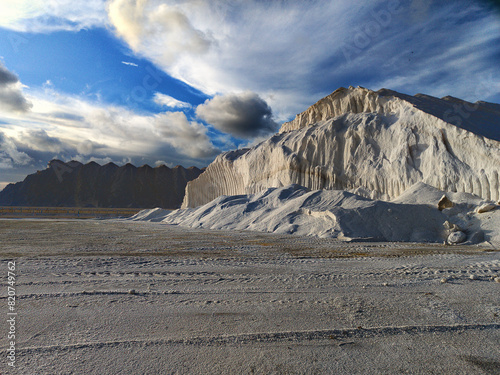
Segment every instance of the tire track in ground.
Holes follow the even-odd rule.
[[[320,340],[338,340],[341,347],[341,340],[347,338],[365,338],[394,336],[404,334],[416,335],[429,333],[433,334],[440,333],[492,330],[500,330],[500,324],[495,323],[483,324],[430,325],[367,327],[350,328],[327,330],[321,330],[255,333],[198,337],[179,339],[135,340],[123,340],[81,343],[64,345],[57,345],[21,348],[17,348],[17,353],[25,355],[30,354],[83,349],[96,349],[108,347],[139,345],[141,346],[164,345],[208,346],[221,345],[263,343],[294,342]],[[0,355],[6,355],[7,349],[0,350]]]

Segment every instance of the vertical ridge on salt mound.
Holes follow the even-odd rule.
[[[280,133],[252,148],[220,154],[201,176],[187,184],[183,207],[194,207],[207,203],[221,195],[254,194],[271,187],[281,187],[296,183],[311,189],[330,189],[351,190],[365,197],[387,200],[394,199],[415,183],[422,182],[443,191],[471,193],[488,200],[500,200],[500,105],[481,102],[474,104],[449,97],[440,99],[421,94],[411,96],[384,89],[377,92],[360,88],[340,88],[282,126]],[[460,117],[458,109],[468,112]]]

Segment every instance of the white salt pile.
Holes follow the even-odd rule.
[[[167,215],[173,211],[159,208],[153,208],[155,209],[151,209],[143,210],[138,213],[130,218],[130,220],[136,221],[140,221],[157,222],[162,221],[165,217]]]
[[[176,210],[172,212],[158,209],[141,211],[130,220],[152,221],[197,228],[225,230],[246,230],[325,237],[335,237],[346,241],[357,240],[427,242],[441,242],[446,241],[451,244],[462,243],[469,244],[487,242],[494,246],[500,245],[500,210],[497,205],[485,213],[477,213],[477,207],[491,203],[471,194],[463,193],[447,193],[422,183],[417,183],[392,202],[373,200],[342,190],[321,190],[311,191],[299,185],[292,185],[280,188],[271,188],[255,194],[230,196],[222,196],[200,207]],[[437,204],[445,194],[451,203],[448,208],[439,210]]]
[[[439,99],[424,95],[409,96],[385,89],[376,92],[360,87],[347,89],[341,88],[310,107],[290,122],[283,124],[279,133],[248,149],[227,152],[218,156],[197,179],[190,181],[186,187],[182,208],[201,206],[222,195],[257,194],[267,188],[298,184],[310,189],[345,190],[357,188],[358,195],[387,201],[396,198],[416,183],[423,182],[440,190],[472,193],[486,200],[500,201],[500,104],[479,102],[474,104],[450,97]],[[461,119],[453,114],[457,107],[470,109]]]

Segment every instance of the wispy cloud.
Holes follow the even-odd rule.
[[[498,55],[500,28],[499,17],[480,1],[441,2],[430,0],[353,2],[346,0],[331,2],[318,1],[306,2],[301,1],[271,2],[243,1],[229,2],[134,0],[110,0],[108,12],[117,35],[128,43],[136,53],[153,61],[173,76],[209,94],[225,94],[249,90],[257,93],[271,105],[278,118],[285,119],[304,109],[308,105],[342,85],[363,85],[372,88],[401,76],[404,86],[392,87],[409,93],[421,91],[433,94],[446,90],[448,94],[471,99],[467,85],[482,78],[480,74],[485,68],[496,77],[500,77],[500,69],[493,55]],[[487,48],[467,48],[479,39]]]
[[[98,26],[102,26],[108,23],[105,9],[106,0],[92,0],[80,1],[76,7],[75,2],[70,0],[2,0],[0,3],[0,27],[23,32],[48,32],[64,30],[78,30]]]
[[[157,92],[156,92],[153,99],[155,103],[159,105],[164,106],[171,108],[190,108],[191,104],[178,100],[168,95]]]
[[[222,1],[184,0],[88,0],[75,7],[72,0],[5,0],[0,3],[0,27],[19,31],[46,32],[58,30],[76,30],[93,27],[111,27],[119,38],[123,39],[137,55],[148,59],[164,69],[169,74],[210,95],[250,91],[257,93],[271,105],[277,119],[285,120],[341,85],[362,85],[376,89],[381,85],[397,84],[391,88],[412,93],[420,90],[437,96],[444,92],[472,100],[470,86],[479,83],[485,75],[494,77],[493,87],[500,83],[500,68],[497,64],[500,46],[500,18],[497,12],[490,9],[489,2],[480,0],[445,2],[434,0],[376,0],[369,2],[354,2],[347,0],[328,2],[317,0],[309,1],[265,2],[253,0]]]
[[[253,91],[268,102],[279,120],[285,120],[341,85],[361,85],[375,89],[382,85],[397,84],[391,88],[411,93],[421,91],[436,95],[446,93],[472,100],[480,99],[471,96],[470,85],[478,84],[485,75],[494,77],[493,87],[500,83],[500,68],[497,64],[500,46],[500,18],[497,12],[490,9],[486,0],[444,2],[435,0],[376,0],[369,2],[354,2],[347,0],[328,2],[317,0],[309,1],[265,2],[254,0],[221,1],[185,0],[88,0],[76,7],[71,0],[5,0],[0,3],[0,27],[21,31],[44,32],[59,30],[76,30],[93,27],[111,27],[119,38],[123,39],[137,55],[148,59],[174,77],[210,95]],[[122,63],[135,66],[126,60]]]
[[[130,62],[125,61],[121,61],[122,64],[135,67],[138,67],[138,64]]]

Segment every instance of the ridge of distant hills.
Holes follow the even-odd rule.
[[[0,206],[72,207],[135,208],[147,208],[160,207],[168,209],[180,208],[184,195],[185,187],[188,182],[198,177],[205,170],[194,167],[185,168],[180,165],[172,168],[162,165],[154,168],[148,165],[137,167],[129,163],[119,167],[113,163],[109,163],[102,166],[95,162],[84,164],[77,161],[64,162],[56,159],[49,162],[47,169],[27,176],[22,182],[7,185],[0,193]]]

